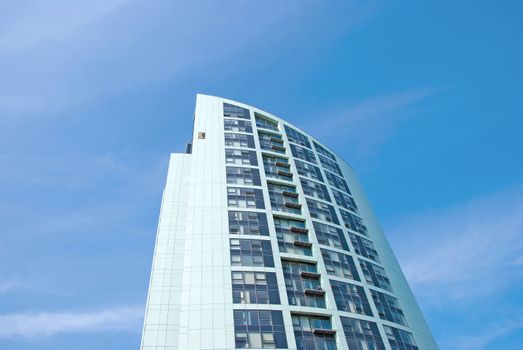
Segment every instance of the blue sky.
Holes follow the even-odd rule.
[[[394,3],[382,1],[224,1],[192,2],[121,0],[0,2],[0,349],[128,349],[138,348],[158,213],[169,153],[183,151],[191,132],[195,94],[199,92],[235,99],[259,107],[305,128],[338,152],[356,169],[442,350],[523,349],[523,116],[523,5],[516,1],[403,1]]]

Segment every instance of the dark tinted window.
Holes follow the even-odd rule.
[[[226,103],[223,104],[224,112],[224,117],[229,117],[246,119],[250,119],[250,117],[249,110],[241,107],[236,106]]]
[[[236,239],[230,239],[230,246],[231,262],[232,266],[255,266],[274,267],[274,263],[270,241],[266,240]]]

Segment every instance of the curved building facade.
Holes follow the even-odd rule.
[[[438,348],[410,289],[352,168],[318,140],[282,119],[254,107],[218,97],[197,95],[192,142],[184,154],[172,154],[160,214],[141,346],[142,350],[275,348],[279,349],[434,350]]]

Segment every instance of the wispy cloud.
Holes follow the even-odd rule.
[[[71,40],[83,29],[97,22],[116,10],[116,9],[127,0],[102,0],[69,2],[65,1],[36,1],[25,3],[22,11],[13,10],[14,16],[7,20],[1,32],[0,41],[0,54],[16,54],[54,43],[62,43]]]
[[[306,22],[309,29],[320,11],[326,10],[312,1],[287,2],[275,1],[254,3],[241,1],[186,2],[158,1],[152,7],[148,1],[111,0],[79,1],[70,2],[56,0],[24,2],[23,6],[8,6],[0,15],[0,68],[3,77],[0,83],[0,117],[40,116],[54,114],[101,97],[107,97],[160,85],[205,71],[218,75],[216,66],[243,68],[249,67],[248,53],[255,49],[259,52],[271,52],[270,59],[290,50],[288,45],[294,43],[298,24]],[[373,13],[372,7],[359,1],[352,1],[342,8],[351,15],[343,22],[344,26],[362,22]],[[326,34],[338,30],[343,24],[320,28]],[[247,21],[238,26],[238,19]]]
[[[458,337],[449,339],[448,343],[457,348],[463,350],[474,350],[483,349],[495,340],[511,334],[519,330],[523,329],[523,317],[519,317],[514,319],[509,319],[504,322],[498,322],[491,324],[481,332],[475,335],[460,336]]]
[[[407,109],[417,103],[437,93],[442,89],[426,88],[418,88],[372,96],[343,106],[336,107],[329,111],[323,112],[322,123],[311,128],[319,138],[325,137],[331,139],[333,134],[343,135],[342,140],[343,146],[350,148],[353,156],[364,157],[374,152],[376,147],[384,141],[391,131],[406,115]]]
[[[20,288],[23,288],[25,285],[18,280],[16,279],[6,279],[8,280],[1,281],[0,284],[0,294],[3,294],[11,292]]]
[[[127,307],[110,308],[93,312],[53,312],[31,313],[20,313],[0,315],[0,338],[24,338],[31,339],[52,336],[60,333],[85,332],[118,331],[139,332],[141,329],[141,324],[144,310],[143,307],[131,306]]]
[[[434,300],[443,295],[448,299],[463,302],[469,302],[522,282],[521,259],[523,251],[523,190],[520,186],[485,197],[476,199],[464,204],[446,209],[417,214],[402,219],[389,230],[390,235],[404,269],[405,274],[415,290],[422,295]]]

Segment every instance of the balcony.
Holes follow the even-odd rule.
[[[282,194],[285,196],[294,198],[298,198],[299,194],[294,192],[287,191],[283,191]]]
[[[300,204],[293,203],[289,202],[285,202],[285,207],[299,210],[301,209],[302,205]]]
[[[305,289],[304,292],[305,295],[318,296],[323,296],[325,295],[325,291],[320,287],[317,289]]]
[[[306,234],[310,231],[308,229],[304,228],[296,227],[294,226],[290,228],[290,231],[294,233]]]
[[[308,248],[312,247],[312,243],[304,241],[296,240],[293,242],[294,246],[299,247]]]
[[[304,278],[313,279],[317,280],[321,278],[321,275],[318,273],[311,272],[305,271],[301,271],[300,274],[300,276]]]
[[[282,162],[276,162],[275,165],[279,167],[290,168],[290,164]]]
[[[313,332],[316,335],[332,335],[336,334],[336,330],[331,329],[327,329],[315,328],[314,327]]]
[[[291,173],[280,170],[278,170],[277,174],[281,176],[292,178],[293,176],[293,174]]]

